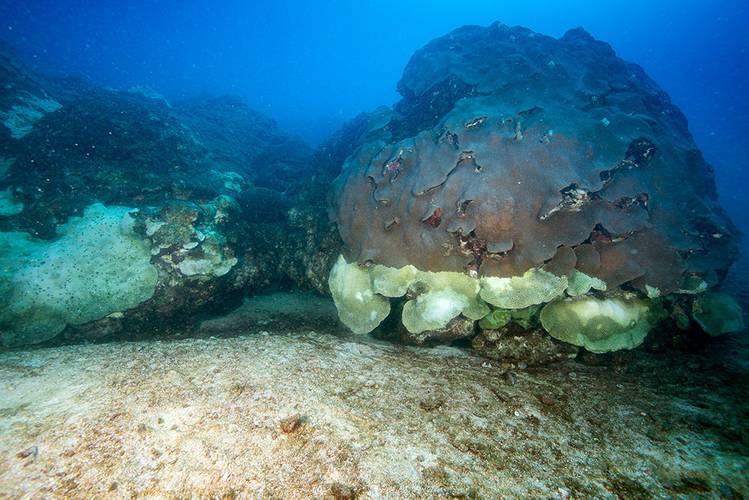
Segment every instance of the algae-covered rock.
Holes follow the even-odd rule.
[[[472,339],[472,347],[482,356],[499,361],[516,363],[523,362],[530,366],[541,365],[574,357],[578,351],[578,347],[557,340],[537,329],[526,330],[514,325],[497,329],[482,329],[477,336]]]
[[[642,343],[650,330],[657,315],[650,309],[658,307],[648,300],[632,297],[615,297],[602,299],[586,296],[564,299],[547,304],[541,311],[540,318],[543,327],[552,337],[574,345],[581,346],[592,352],[599,353],[635,348]]]
[[[41,119],[46,114],[58,110],[62,105],[45,94],[41,96],[37,96],[29,93],[24,93],[18,96],[18,103],[14,105],[7,111],[0,111],[0,118],[3,124],[9,131],[11,136],[16,139],[20,139],[27,135],[32,129],[35,123]]]
[[[0,78],[3,90],[0,94],[0,141],[4,135],[14,141],[18,141],[30,133],[37,122],[47,114],[55,111],[63,105],[50,95],[52,85],[50,80],[34,73],[25,65],[17,60],[16,56],[12,49],[0,41]]]
[[[695,302],[693,309],[693,317],[706,333],[712,336],[718,336],[726,333],[739,332],[744,329],[743,312],[741,307],[731,296],[724,293],[716,292],[709,292],[700,296]]]
[[[566,276],[558,276],[545,270],[533,268],[527,271],[522,276],[506,277],[485,277],[481,279],[481,298],[494,306],[505,309],[522,309],[530,306],[548,302],[563,294],[568,285],[568,280]]]
[[[373,289],[369,272],[355,263],[348,263],[341,255],[332,270],[328,281],[331,293],[338,311],[340,320],[356,334],[365,334],[371,332],[386,318],[390,311],[390,304],[388,299],[376,293]]]
[[[6,217],[15,215],[23,211],[24,206],[23,203],[17,202],[15,200],[12,192],[9,188],[5,190],[0,190],[0,217],[4,216]]]
[[[228,273],[237,263],[238,259],[232,255],[231,250],[227,249],[225,238],[219,233],[215,232],[211,232],[203,235],[199,246],[193,247],[199,250],[198,256],[190,257],[186,258],[177,265],[181,273],[187,276],[203,275],[207,276],[220,277]]]
[[[474,329],[475,321],[462,316],[457,316],[440,328],[432,330],[424,330],[417,332],[412,332],[405,327],[400,330],[400,340],[407,344],[422,346],[429,346],[439,344],[448,344],[456,340],[472,337],[475,333]]]
[[[150,263],[150,243],[135,233],[131,208],[95,204],[86,209],[82,217],[74,218],[59,228],[59,237],[51,241],[33,239],[27,233],[0,233],[0,338],[3,345],[10,346],[37,343],[54,337],[68,325],[81,325],[137,306],[151,297],[154,293],[158,279],[157,269]]]
[[[187,334],[197,328],[197,320],[238,304],[242,295],[289,288],[327,290],[327,276],[339,252],[339,238],[327,219],[325,194],[331,179],[317,175],[309,147],[297,138],[284,132],[272,118],[256,111],[236,97],[201,97],[185,101],[167,102],[151,91],[98,88],[84,80],[46,78],[25,66],[0,42],[0,168],[0,232],[28,234],[39,240],[56,241],[59,227],[96,203],[138,208],[134,230],[143,241],[151,241],[151,263],[159,272],[153,298],[95,325],[69,324],[58,340],[116,338],[127,339]],[[60,330],[56,325],[39,339]]]

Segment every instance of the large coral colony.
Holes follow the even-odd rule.
[[[357,334],[397,332],[402,340],[422,345],[470,338],[474,347],[484,351],[504,335],[522,335],[537,351],[574,352],[577,345],[595,353],[636,348],[654,327],[718,335],[743,329],[741,308],[718,289],[737,254],[738,232],[718,204],[712,173],[689,133],[685,117],[639,66],[620,60],[609,46],[577,28],[557,39],[497,23],[487,27],[463,27],[426,45],[412,56],[397,87],[403,98],[394,106],[359,115],[315,152],[280,131],[274,122],[233,98],[202,98],[171,104],[150,89],[104,90],[81,80],[44,78],[20,64],[6,47],[0,51],[0,74],[6,90],[0,97],[0,334],[2,346],[14,347],[60,339],[124,338],[190,332],[198,318],[235,305],[242,295],[275,288],[312,288],[332,295],[342,323]]]
[[[539,323],[551,337],[597,353],[637,347],[655,325],[671,319],[671,326],[689,328],[692,319],[711,336],[742,329],[741,310],[729,296],[713,291],[735,259],[737,232],[718,204],[711,168],[705,163],[687,128],[686,119],[639,66],[621,61],[610,47],[577,28],[557,40],[525,29],[495,24],[487,28],[466,26],[428,44],[413,55],[397,88],[404,98],[391,109],[381,109],[369,115],[360,148],[347,159],[335,185],[334,217],[346,247],[331,273],[330,286],[342,321],[357,333],[373,331],[389,314],[395,299],[406,331],[425,340],[475,335],[459,322],[477,321],[482,330],[501,330],[511,323],[527,328]],[[486,331],[473,341],[486,342]]]

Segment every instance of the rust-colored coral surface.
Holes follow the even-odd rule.
[[[522,28],[495,24],[488,27],[465,26],[429,43],[413,55],[398,86],[403,98],[394,108],[373,113],[359,147],[346,161],[335,185],[333,210],[349,259],[398,267],[408,264],[430,271],[478,271],[480,275],[511,276],[545,264],[566,273],[575,266],[606,281],[610,288],[625,285],[644,290],[646,284],[666,294],[679,288],[685,275],[694,273],[711,284],[718,283],[736,256],[736,230],[717,202],[712,170],[703,158],[689,132],[685,117],[641,67],[619,59],[609,45],[576,28],[557,40]]]

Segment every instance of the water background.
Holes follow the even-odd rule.
[[[582,26],[594,36],[610,43],[621,57],[639,63],[667,91],[689,119],[690,128],[707,159],[715,166],[721,201],[744,232],[749,232],[749,11],[747,0],[684,1],[666,0],[571,1],[508,0],[464,1],[320,1],[276,0],[272,2],[164,0],[160,1],[0,0],[0,37],[11,44],[34,68],[48,74],[82,74],[96,84],[121,88],[146,84],[172,100],[202,94],[239,94],[252,106],[276,118],[283,127],[315,145],[323,140],[348,118],[382,104],[391,104],[399,98],[394,86],[411,54],[430,40],[464,24],[488,24],[497,20],[557,37],[570,28]]]

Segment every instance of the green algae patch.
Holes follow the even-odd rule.
[[[731,296],[724,293],[716,292],[707,292],[696,300],[694,305],[693,316],[695,320],[708,335],[717,336],[727,333],[741,332],[744,328],[743,312],[740,306]]]
[[[564,299],[552,302],[543,307],[540,318],[543,327],[554,338],[574,345],[581,346],[594,353],[601,353],[634,348],[641,345],[653,325],[658,305],[646,300],[632,297],[618,297],[603,299],[586,296]]]
[[[400,297],[406,294],[409,287],[414,281],[418,272],[415,267],[410,265],[399,268],[395,268],[379,265],[375,265],[369,270],[372,283],[372,287],[375,292],[386,297]]]
[[[341,322],[356,334],[367,334],[376,328],[388,315],[390,311],[390,304],[388,299],[376,293],[373,289],[369,271],[360,267],[357,263],[348,263],[343,256],[339,256],[338,260],[331,271],[329,279],[329,287]]]
[[[525,272],[522,276],[508,277],[487,277],[481,278],[481,298],[490,304],[503,309],[522,309],[530,306],[549,302],[562,295],[568,286],[568,279],[564,276],[558,276],[544,270],[533,268]]]
[[[502,309],[494,309],[492,311],[479,321],[479,327],[483,329],[492,330],[496,330],[505,326],[511,322],[513,318],[510,310]]]
[[[538,313],[541,306],[536,305],[521,309],[512,310],[506,309],[495,309],[485,316],[479,321],[479,325],[482,329],[491,330],[497,330],[507,325],[511,322],[516,324],[522,328],[527,330],[537,325],[538,317]]]
[[[412,333],[420,333],[424,331],[444,328],[453,319],[461,314],[474,321],[484,317],[489,311],[489,307],[479,298],[480,286],[478,280],[462,273],[452,272],[425,272],[419,271],[410,287],[417,298],[408,301],[404,306],[402,320],[405,327]]]
[[[403,306],[402,319],[403,324],[409,332],[416,334],[426,331],[442,329],[453,319],[461,314],[468,306],[468,298],[447,287],[446,289],[429,292],[421,295],[414,300],[410,300]]]
[[[575,269],[572,272],[568,280],[568,285],[566,292],[568,295],[573,297],[583,295],[587,293],[591,290],[606,291],[608,286],[601,279],[594,277],[588,275]]]

